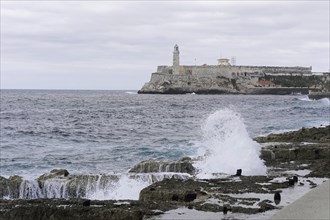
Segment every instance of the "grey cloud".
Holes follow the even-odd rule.
[[[1,10],[1,62],[2,88],[62,88],[60,82],[67,80],[65,88],[70,87],[70,79],[72,87],[90,89],[138,89],[148,80],[151,72],[155,71],[157,65],[171,64],[173,44],[179,43],[182,63],[193,64],[197,59],[197,64],[207,63],[214,64],[219,56],[237,56],[238,64],[265,65],[312,65],[315,70],[329,70],[329,14],[328,10],[329,2],[262,2],[258,1],[220,2],[213,1],[207,2],[134,2],[104,1],[100,2],[80,1],[62,2],[52,1],[48,2],[3,2]],[[21,72],[28,73],[30,77],[19,77]],[[104,83],[109,78],[109,84]]]

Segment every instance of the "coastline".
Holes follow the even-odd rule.
[[[264,88],[256,88],[258,87],[254,88],[247,89],[243,91],[236,90],[216,89],[209,89],[187,88],[172,88],[160,90],[139,90],[138,93],[139,94],[188,94],[192,93],[202,95],[224,95],[228,94],[235,95],[285,95],[300,94],[305,95],[309,94],[310,89],[308,88],[296,88],[292,87]]]
[[[326,98],[330,99],[330,91],[326,92],[313,92],[309,94],[308,93],[308,97],[311,99],[315,99],[316,100]]]
[[[297,131],[257,138],[255,139],[262,145],[261,158],[265,160],[268,171],[267,176],[244,176],[244,168],[241,176],[233,174],[229,175],[221,175],[217,178],[207,179],[198,179],[187,174],[187,178],[181,178],[182,174],[186,173],[192,160],[188,158],[183,159],[181,165],[173,168],[173,175],[160,181],[156,181],[142,190],[138,200],[94,200],[84,199],[85,196],[67,199],[44,198],[34,199],[16,199],[21,197],[19,190],[23,180],[17,176],[0,179],[2,197],[7,198],[5,192],[8,187],[16,190],[12,199],[0,199],[1,206],[0,217],[4,219],[15,219],[19,218],[32,219],[43,217],[40,219],[77,219],[81,218],[88,219],[159,219],[164,218],[173,210],[184,207],[190,210],[195,210],[199,212],[212,213],[225,216],[224,211],[228,209],[228,213],[235,218],[248,217],[252,215],[263,215],[263,213],[273,213],[294,201],[287,200],[286,195],[294,196],[298,198],[330,177],[329,164],[329,154],[330,126],[318,128],[303,128]],[[67,170],[57,170],[39,177],[39,185],[42,186],[47,181],[55,179],[66,180],[71,176]],[[276,191],[281,193],[283,202],[278,204],[274,204],[273,198]],[[298,181],[292,184],[293,176],[298,177]],[[132,171],[145,173],[149,171],[134,170]],[[155,165],[156,161],[149,161]],[[183,162],[187,166],[182,166]],[[73,179],[78,179],[76,175]]]

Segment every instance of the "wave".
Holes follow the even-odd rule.
[[[259,158],[261,146],[250,138],[240,114],[231,109],[227,108],[218,111],[208,116],[206,120],[202,123],[201,128],[203,135],[202,146],[208,146],[204,151],[204,156],[195,158],[191,160],[193,168],[190,169],[194,172],[189,174],[189,172],[179,173],[188,164],[190,160],[166,165],[165,162],[160,162],[154,161],[152,165],[157,168],[149,173],[143,173],[151,171],[134,171],[135,173],[110,174],[96,175],[82,175],[54,176],[53,171],[49,174],[44,174],[38,178],[22,180],[19,185],[19,190],[15,193],[8,192],[4,197],[25,199],[48,198],[84,198],[101,200],[116,199],[128,199],[137,200],[142,189],[155,182],[160,181],[166,178],[172,178],[183,179],[192,178],[193,175],[198,178],[218,178],[224,175],[235,174],[237,169],[243,169],[243,175],[266,175],[266,167],[263,160]]]
[[[318,102],[326,105],[330,105],[330,101],[329,98],[315,99],[311,99],[307,96],[302,96],[304,97],[297,98],[297,100],[311,102]]]
[[[130,95],[134,94],[137,94],[137,92],[127,91],[124,92],[127,94],[132,94]]]
[[[296,100],[305,101],[309,101],[307,102],[313,101],[315,100],[309,99],[309,97],[307,95],[305,96],[303,96],[299,98],[296,98]]]
[[[261,146],[250,138],[242,119],[239,113],[231,109],[227,108],[215,112],[208,117],[202,126],[202,130],[204,137],[204,143],[207,147],[203,159],[197,162],[196,165],[199,171],[198,177],[203,178],[212,178],[214,173],[218,173],[235,174],[237,169],[243,169],[244,175],[266,175],[266,166],[264,165],[264,161],[259,158]]]
[[[324,104],[329,106],[330,104],[330,99],[328,98],[323,98],[318,100]]]
[[[3,198],[12,199],[27,199],[50,198],[62,198],[66,199],[83,198],[97,200],[123,200],[125,199],[138,200],[140,191],[151,184],[162,180],[166,178],[185,179],[192,177],[188,174],[176,173],[160,173],[138,174],[132,174],[124,173],[126,174],[100,175],[79,175],[57,176],[44,180],[42,176],[37,179],[26,179],[21,181],[18,188],[12,188],[12,185],[8,186],[8,192],[3,194]]]

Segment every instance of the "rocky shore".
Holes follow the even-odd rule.
[[[308,96],[310,99],[314,99],[316,100],[326,98],[330,99],[330,91],[326,91],[328,92],[315,92],[308,94]]]
[[[50,180],[55,180],[67,184],[65,190],[66,199],[60,199],[53,197],[34,199],[24,199],[22,188],[24,181],[22,177],[14,176],[8,178],[0,177],[0,206],[0,219],[122,219],[164,219],[173,210],[181,209],[195,211],[206,216],[210,213],[217,214],[218,219],[225,218],[231,213],[230,219],[238,219],[248,216],[275,212],[301,196],[330,177],[330,126],[318,128],[303,128],[297,131],[280,134],[272,134],[265,137],[259,137],[254,139],[261,144],[262,148],[260,157],[264,160],[268,170],[267,176],[244,176],[244,167],[238,167],[238,172],[229,175],[220,173],[215,179],[199,179],[194,176],[196,169],[194,165],[194,159],[186,158],[176,161],[160,161],[150,160],[141,162],[132,168],[128,173],[135,178],[140,178],[139,174],[150,174],[151,184],[143,189],[140,193],[138,200],[89,200],[84,190],[77,182],[86,182],[85,187],[90,187],[91,178],[95,178],[101,184],[106,184],[106,181],[118,181],[116,175],[111,176],[95,177],[84,175],[71,175],[67,170],[54,170],[47,174],[41,176],[37,179],[36,183],[41,191],[47,188]],[[156,172],[165,172],[169,174],[160,179],[155,176]],[[179,215],[184,216],[186,211],[182,211]],[[25,193],[30,193],[27,186]]]

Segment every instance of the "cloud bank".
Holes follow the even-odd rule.
[[[150,74],[155,71],[157,65],[171,65],[174,44],[180,45],[181,64],[216,64],[217,58],[235,56],[237,65],[272,65],[295,66],[312,66],[314,71],[329,71],[329,1],[199,1],[161,1],[157,2],[147,1],[98,1],[94,2],[90,1],[1,1],[1,88],[58,89],[138,89],[150,78]]]

